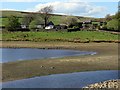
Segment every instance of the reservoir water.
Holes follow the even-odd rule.
[[[10,81],[2,83],[2,88],[80,88],[85,86],[91,84],[98,82],[104,81],[112,79],[118,79],[118,71],[116,70],[108,70],[106,71],[98,71],[80,72],[73,73],[61,74],[56,74],[45,76],[36,77],[32,78],[18,80],[12,81]],[[0,60],[1,63],[12,62],[22,60],[30,60],[34,59],[35,60],[40,59],[53,58],[57,58],[71,56],[88,55],[93,55],[97,53],[92,51],[91,52],[85,51],[69,50],[65,50],[47,49],[42,49],[24,48],[0,48],[1,57]]]
[[[0,59],[0,63],[13,62],[18,60],[18,61],[22,60],[26,60],[39,59],[53,58],[57,58],[69,56],[73,56],[84,55],[92,55],[97,53],[95,52],[90,51],[92,52],[83,51],[71,50],[65,50],[49,49],[41,49],[25,48],[0,48],[0,53],[2,54]]]
[[[72,73],[64,74],[57,74],[45,76],[37,77],[26,79],[18,80],[14,81],[4,82],[2,85],[3,88],[81,88],[87,85],[99,82],[108,80],[113,79],[118,79],[118,71],[116,70],[110,70],[106,71],[97,71],[81,72]]]

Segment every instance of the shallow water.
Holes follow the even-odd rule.
[[[0,62],[3,63],[7,62],[11,62],[19,60],[19,61],[21,60],[25,60],[40,59],[53,58],[57,58],[69,56],[73,56],[84,55],[88,55],[92,54],[90,55],[96,54],[96,52],[79,51],[75,50],[63,50],[49,49],[40,49],[26,48],[0,48],[0,53],[2,53],[2,55],[0,59]]]
[[[98,82],[104,81],[112,79],[118,79],[118,71],[116,70],[111,70],[109,71],[97,71],[81,72],[74,73],[62,74],[57,74],[45,76],[38,77],[26,79],[18,80],[14,81],[6,82],[2,84],[3,88],[81,88],[87,85],[92,84]]]

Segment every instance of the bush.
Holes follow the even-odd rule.
[[[29,25],[29,28],[31,31],[35,31],[36,27],[37,21],[33,20]]]
[[[73,26],[74,29],[79,28],[78,26]]]
[[[107,29],[109,30],[113,30],[118,31],[118,20],[116,19],[114,19],[110,21],[107,23]]]
[[[15,16],[10,16],[9,18],[8,16],[8,21],[6,22],[5,27],[8,31],[18,31],[16,30],[21,28],[20,27],[19,18]]]
[[[79,31],[81,30],[78,28],[70,28],[66,30],[68,31],[67,32]]]

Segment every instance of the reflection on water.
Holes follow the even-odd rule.
[[[3,83],[3,88],[80,88],[93,83],[104,81],[112,79],[118,79],[118,71],[116,70],[112,70],[108,71],[98,71],[82,72],[73,73],[65,74],[57,74],[45,76],[38,77],[27,79],[25,79],[13,81]]]
[[[39,59],[52,58],[56,58],[68,56],[74,56],[83,55],[87,55],[91,54],[92,55],[97,53],[93,52],[82,51],[72,50],[62,50],[48,49],[49,50],[42,49],[38,49],[26,48],[22,48],[18,49],[17,47],[17,49],[13,48],[0,48],[0,50],[2,54],[1,58],[0,59],[2,60],[0,60],[2,63],[15,61],[18,60],[26,60]]]

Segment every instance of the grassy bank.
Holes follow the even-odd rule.
[[[107,41],[118,41],[118,35],[112,34],[108,32],[104,32],[92,31],[79,31],[77,32],[3,32],[2,35],[2,40],[5,41],[27,41],[46,42],[54,41],[61,42],[59,41],[66,42],[87,42],[102,41],[100,42],[104,41],[102,42]]]
[[[27,47],[34,48],[42,48],[46,49],[50,48],[61,49],[72,49],[88,51],[95,51],[99,54],[93,55],[83,56],[71,57],[67,57],[56,59],[38,60],[20,61],[15,62],[5,63],[2,65],[2,69],[3,81],[7,81],[20,79],[33,77],[38,76],[48,75],[52,74],[65,73],[76,72],[85,71],[102,70],[117,70],[118,68],[118,44],[116,43],[80,43],[62,42],[55,43],[57,42],[45,42],[47,43],[39,42],[33,42],[19,41],[13,42],[15,41],[9,42],[2,42],[2,47],[23,47],[29,48]]]

